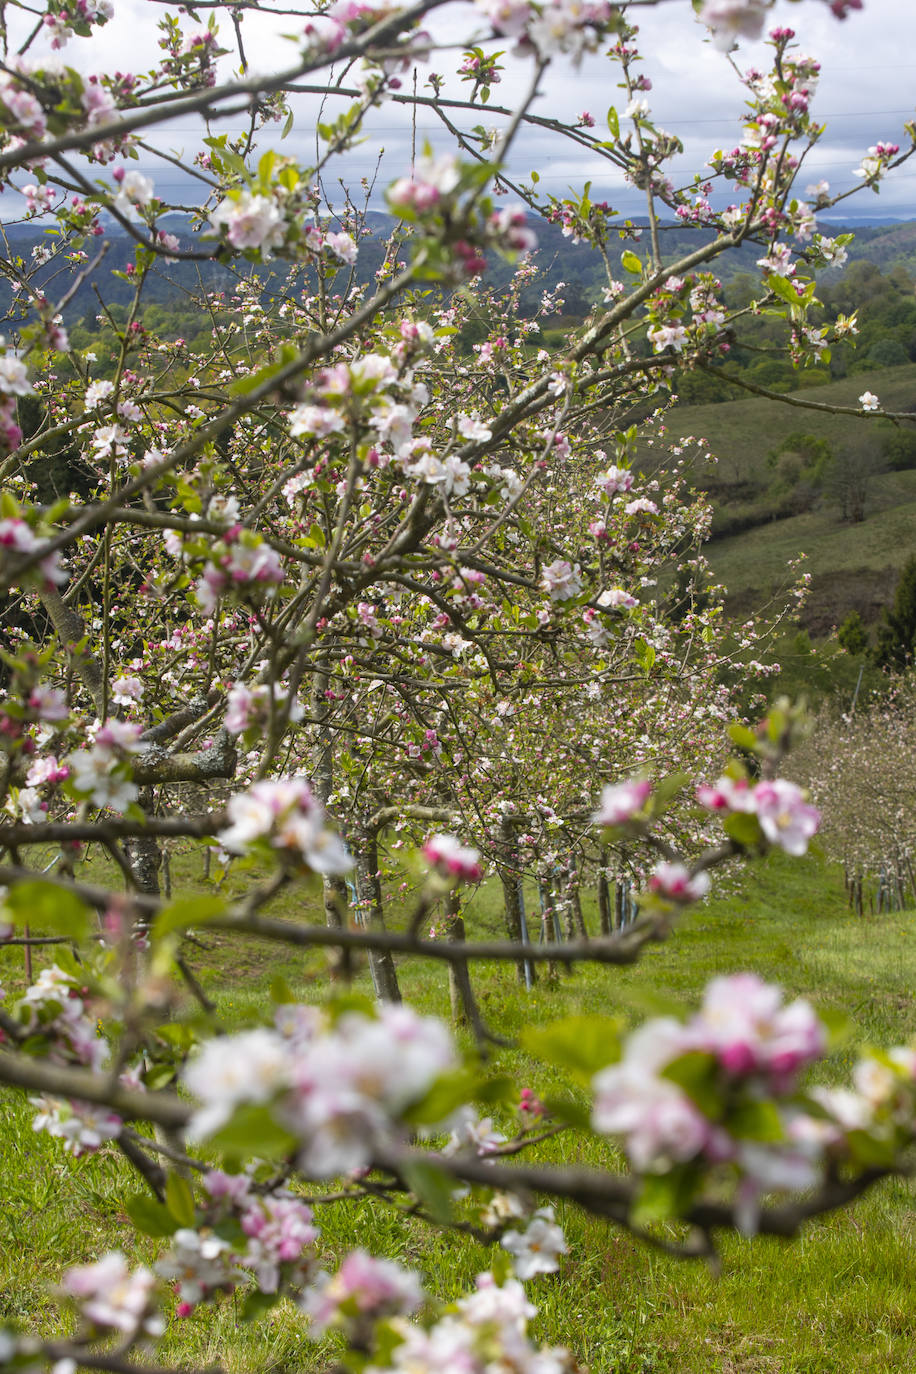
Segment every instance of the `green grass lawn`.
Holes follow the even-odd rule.
[[[723,1238],[721,1273],[654,1254],[615,1229],[565,1208],[561,1217],[571,1249],[560,1274],[530,1283],[541,1338],[569,1345],[595,1374],[816,1374],[853,1369],[862,1374],[912,1370],[916,1364],[916,1238],[911,1187],[887,1182],[849,1212],[810,1225],[795,1244]],[[912,912],[862,920],[848,914],[838,872],[815,859],[799,862],[775,857],[730,883],[735,890],[686,917],[672,937],[629,970],[585,968],[526,994],[510,966],[483,965],[473,977],[485,1017],[504,1033],[576,1011],[622,1012],[634,1019],[645,996],[694,1000],[711,975],[750,968],[781,983],[785,990],[852,1013],[858,1041],[897,1042],[916,1034],[916,917]],[[2,1120],[3,1166],[0,1205],[0,1315],[26,1317],[46,1330],[55,1317],[43,1294],[64,1266],[128,1241],[119,1199],[128,1175],[114,1150],[74,1162],[51,1139],[31,1133],[28,1104],[7,1093]],[[327,1368],[330,1349],[310,1347],[294,1308],[284,1303],[264,1320],[246,1326],[238,1322],[238,1298],[229,1298],[183,1322],[173,1322],[161,1352],[163,1363],[197,1365],[219,1361],[233,1373]],[[328,1255],[357,1242],[415,1264],[442,1296],[460,1293],[489,1262],[485,1249],[453,1233],[439,1234],[376,1204],[322,1210],[321,1222]],[[190,960],[229,1025],[266,1011],[271,980],[280,972],[303,999],[321,998],[328,986],[325,958],[201,932],[206,948],[190,950]],[[400,968],[403,991],[421,1009],[447,1014],[446,973],[408,962]],[[466,916],[471,936],[499,929],[498,893],[491,884],[468,905]],[[539,1149],[544,1160],[598,1162],[609,1149],[560,1136]],[[500,1053],[501,1066],[537,1091],[550,1087],[549,1075],[517,1049]],[[0,951],[0,972],[7,987],[21,979],[21,951]],[[823,1070],[827,1077],[842,1075],[854,1055],[850,1046]],[[183,892],[198,886],[183,863],[177,872]],[[155,1241],[139,1245],[145,1260],[155,1255]],[[288,897],[284,915],[299,914]]]

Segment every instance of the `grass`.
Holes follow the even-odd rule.
[[[855,524],[841,522],[836,502],[825,495],[809,513],[769,521],[732,537],[714,539],[706,548],[715,579],[728,588],[730,610],[743,616],[787,585],[787,564],[803,552],[812,581],[810,599],[799,620],[816,636],[824,636],[855,607],[869,624],[876,620],[881,607],[891,599],[898,572],[912,550],[912,533],[916,523],[916,471],[887,472],[870,480],[865,521]],[[677,407],[666,421],[670,439],[702,435],[719,462],[709,475],[713,503],[729,483],[768,485],[767,454],[795,431],[827,439],[836,454],[869,438],[878,452],[883,436],[870,420],[817,412],[754,397],[718,404]],[[794,394],[802,399],[854,407],[865,389],[875,392],[887,410],[916,412],[916,364],[861,374]]]
[[[725,482],[767,477],[766,456],[793,432],[803,431],[825,439],[838,451],[850,442],[875,433],[874,420],[826,413],[747,394],[734,388],[735,399],[728,402],[676,407],[665,420],[670,439],[702,435],[709,443],[711,452],[719,458],[718,477]],[[916,363],[871,371],[795,392],[786,397],[820,404],[858,407],[858,397],[867,390],[879,396],[883,409],[890,411],[916,411]]]
[[[561,1274],[531,1284],[541,1338],[569,1345],[595,1374],[821,1374],[853,1368],[863,1374],[910,1371],[916,1363],[916,1299],[911,1280],[916,1248],[912,1193],[908,1183],[885,1183],[852,1210],[810,1225],[796,1244],[723,1238],[721,1273],[660,1257],[603,1223],[562,1208],[570,1249]],[[909,913],[862,920],[849,915],[837,871],[818,860],[788,861],[775,857],[744,875],[731,893],[686,917],[668,943],[652,948],[639,965],[627,970],[582,969],[526,995],[509,967],[482,966],[473,977],[485,1016],[504,1033],[576,1011],[622,1012],[634,1020],[641,999],[693,1000],[713,975],[751,967],[795,994],[853,1013],[858,1041],[895,1042],[916,1035],[916,915]],[[129,1177],[114,1150],[74,1162],[50,1139],[32,1134],[28,1104],[7,1095],[0,1130],[4,1163],[0,1216],[0,1314],[26,1318],[42,1329],[53,1329],[56,1317],[43,1294],[66,1264],[90,1259],[112,1245],[128,1243],[119,1201]],[[329,1349],[310,1346],[292,1306],[283,1304],[261,1322],[240,1325],[236,1297],[170,1326],[161,1354],[164,1362],[201,1365],[219,1360],[234,1374],[327,1367]],[[325,1210],[321,1219],[328,1254],[359,1243],[419,1266],[433,1290],[448,1297],[467,1288],[489,1259],[484,1248],[450,1233],[436,1234],[378,1204]],[[216,937],[211,931],[191,959],[230,1025],[263,1013],[273,977],[281,972],[301,998],[314,999],[326,990],[325,958]],[[447,1014],[446,973],[409,962],[399,970],[405,995],[424,1010]],[[465,915],[472,935],[498,929],[498,897],[491,885],[470,902]],[[545,1159],[598,1163],[608,1148],[561,1137],[541,1148]],[[520,1085],[545,1090],[549,1076],[517,1049],[499,1058]],[[20,977],[21,954],[0,952],[4,986]],[[824,1069],[826,1078],[845,1073],[854,1055],[850,1048]],[[177,872],[183,892],[201,887],[182,864]],[[140,1242],[142,1258],[153,1258],[155,1242]]]

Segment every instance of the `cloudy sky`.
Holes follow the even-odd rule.
[[[826,136],[809,157],[804,183],[826,179],[837,192],[855,183],[853,174],[868,146],[879,140],[905,143],[901,124],[916,113],[916,50],[907,37],[904,17],[913,0],[865,0],[865,9],[841,23],[817,0],[779,0],[771,20],[795,28],[800,48],[821,60],[823,70],[814,114],[828,124]],[[686,150],[673,169],[677,181],[702,170],[711,151],[738,143],[743,91],[725,56],[713,47],[686,0],[672,0],[639,13],[645,73],[652,79],[651,116],[657,125],[680,135]],[[607,199],[624,214],[640,214],[643,200],[603,163],[542,132],[528,128],[519,139],[511,161],[512,173],[523,178],[537,168],[543,189],[559,194],[591,177],[594,197]],[[101,32],[98,44],[76,40],[61,55],[86,71],[101,66],[146,70],[156,61],[156,25],[164,10],[155,0],[115,0],[116,19]],[[534,112],[571,119],[588,109],[602,128],[608,106],[627,103],[615,85],[618,68],[596,55],[576,70],[566,58],[557,59],[544,78]],[[352,185],[372,173],[381,154],[380,187],[408,171],[412,135],[410,113],[388,102],[371,116],[366,142],[338,162],[335,173]],[[879,199],[868,191],[843,207],[843,217],[916,217],[916,159],[885,182]],[[244,27],[253,72],[280,70],[295,60],[296,49],[278,38],[297,27],[293,19],[259,22],[249,17]],[[468,5],[453,5],[438,13],[430,26],[436,38],[456,45],[454,56],[475,32]],[[298,96],[296,129],[282,148],[306,159],[313,148],[317,101]],[[189,119],[160,132],[155,141],[188,162],[200,144],[201,121]],[[511,105],[530,81],[530,64],[508,58],[503,82],[493,89],[492,104]],[[178,169],[156,166],[145,156],[139,165],[155,177],[158,194],[170,199],[185,199],[190,184]],[[440,124],[425,111],[417,120],[417,140],[445,146]],[[743,45],[735,56],[740,65],[765,67],[769,49],[759,43]],[[466,122],[498,127],[501,120],[486,110]],[[239,115],[220,123],[218,132],[242,132]],[[448,70],[449,53],[436,55],[432,65],[442,73]],[[451,93],[466,94],[469,88],[452,83]],[[419,69],[420,92],[429,69]]]

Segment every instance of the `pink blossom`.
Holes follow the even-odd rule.
[[[605,786],[602,792],[599,808],[593,816],[593,824],[611,827],[629,824],[639,817],[643,811],[652,789],[650,781],[643,779],[634,779],[619,784]]]
[[[266,258],[285,241],[286,226],[276,200],[244,190],[233,197],[226,198],[210,216],[210,224],[216,232],[224,231],[228,241],[234,248],[258,250]]]
[[[625,493],[631,490],[634,480],[632,472],[628,469],[612,465],[597,478],[597,485],[608,496],[612,496],[618,493]]]
[[[582,590],[581,572],[578,563],[574,566],[564,559],[558,559],[541,569],[541,584],[548,593],[552,601],[560,601],[572,599],[578,596]]]
[[[141,1331],[157,1337],[164,1332],[164,1322],[152,1309],[155,1275],[143,1265],[130,1272],[125,1255],[113,1250],[94,1263],[67,1269],[61,1281],[61,1291],[78,1302],[82,1314],[95,1328],[118,1331],[132,1337]]]
[[[429,863],[447,876],[455,878],[462,882],[477,883],[481,881],[482,875],[479,852],[473,848],[462,846],[455,836],[447,834],[437,834],[428,839],[423,848],[423,854]]]
[[[318,1338],[334,1327],[347,1326],[357,1317],[374,1321],[383,1316],[408,1315],[421,1306],[424,1294],[418,1275],[395,1261],[375,1258],[359,1247],[349,1252],[335,1275],[321,1274],[303,1296],[300,1305],[310,1320],[312,1332]]]
[[[769,0],[705,0],[699,15],[701,21],[714,31],[715,45],[726,52],[738,37],[753,39],[759,38],[763,30]]]
[[[732,779],[723,775],[714,785],[700,785],[696,792],[697,801],[709,810],[723,811],[753,812],[755,807],[754,793],[746,779]]]
[[[766,838],[789,854],[798,857],[806,852],[809,841],[819,829],[820,811],[806,802],[800,788],[787,780],[777,779],[761,782],[754,790],[754,809]]]
[[[311,1208],[303,1201],[293,1196],[265,1197],[252,1200],[241,1218],[241,1228],[249,1239],[247,1249],[241,1257],[241,1263],[255,1272],[260,1290],[264,1292],[277,1292],[279,1285],[281,1264],[295,1263],[300,1267],[312,1264],[314,1244],[318,1236],[318,1229],[313,1225]]]
[[[749,973],[715,978],[708,984],[700,1010],[689,1024],[693,1047],[714,1052],[728,1073],[737,1075],[760,1074],[775,1080],[774,1088],[785,1092],[802,1069],[822,1057],[826,1048],[825,1028],[808,1002],[800,998],[785,1006],[781,989]]]
[[[220,844],[231,853],[246,853],[258,840],[266,840],[273,849],[297,855],[315,871],[325,873],[344,873],[352,867],[352,861],[340,837],[325,827],[325,814],[304,777],[291,777],[275,780],[264,779],[231,798],[226,809],[230,825],[219,833]]]
[[[340,260],[349,265],[356,263],[358,251],[356,243],[350,234],[342,232],[338,233],[327,233],[325,240],[326,245]]]
[[[649,877],[648,886],[650,891],[676,902],[689,902],[698,900],[707,894],[710,888],[710,877],[706,871],[692,875],[689,869],[683,863],[662,861],[655,867]]]
[[[31,394],[34,389],[32,384],[28,377],[27,369],[24,363],[12,353],[0,354],[0,391],[9,395],[25,396]]]
[[[711,1125],[677,1085],[657,1075],[668,1063],[688,1052],[692,1047],[683,1027],[671,1018],[660,1018],[647,1023],[628,1038],[621,1061],[599,1072],[593,1080],[594,1101],[591,1119],[596,1131],[625,1136],[628,1154],[635,1168],[642,1170],[666,1170],[672,1163],[690,1159],[701,1153],[711,1137]]]
[[[621,588],[613,588],[602,591],[597,598],[598,605],[603,608],[621,609],[632,609],[638,605],[637,599]]]

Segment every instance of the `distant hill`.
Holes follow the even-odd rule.
[[[521,295],[521,308],[526,315],[535,312],[543,290],[563,280],[566,315],[581,318],[599,301],[607,278],[602,256],[586,244],[573,244],[559,226],[542,221],[536,225],[539,243],[537,261],[544,275]],[[287,275],[288,265],[279,260],[263,266],[228,266],[220,262],[162,261],[152,269],[145,293],[147,303],[177,306],[203,292],[223,291],[231,295],[239,274],[255,273],[263,281],[265,294],[278,287]],[[133,261],[134,243],[117,224],[105,226],[109,246],[105,259],[80,287],[65,312],[68,324],[94,316],[98,309],[97,286],[108,303],[125,304],[132,298],[132,284],[111,274],[123,271]],[[856,240],[849,250],[851,258],[866,258],[885,268],[899,263],[916,272],[916,221],[855,228]],[[385,243],[396,222],[386,214],[371,211],[366,219],[372,235],[361,243],[356,271],[359,281],[371,282],[382,261]],[[662,226],[662,247],[666,260],[672,263],[709,239],[709,231],[675,224]],[[762,249],[749,242],[725,254],[711,266],[725,285],[744,273],[753,273]],[[11,254],[27,261],[35,249],[55,242],[39,224],[10,225],[5,231]],[[192,232],[189,220],[169,215],[161,223],[178,235],[182,248],[207,248],[211,242]],[[38,271],[38,282],[47,286],[50,298],[63,296],[70,270],[55,262]],[[634,219],[625,239],[612,244],[611,261],[618,266],[622,251],[642,252],[641,236],[646,225]],[[497,289],[507,284],[513,267],[493,255],[486,278]],[[0,311],[6,312],[12,298],[11,288],[0,272]],[[84,249],[93,256],[101,240],[89,238]],[[839,233],[842,225],[824,225],[825,232]]]
[[[916,436],[916,364],[861,374],[789,396],[785,400],[853,405],[866,388],[879,396],[884,409],[912,413],[914,421],[893,429],[887,421],[830,414],[756,397],[726,403],[675,407],[666,421],[669,439],[702,435],[719,462],[713,467],[696,471],[694,477],[716,506],[716,525],[725,531],[747,519],[747,528],[715,537],[706,549],[716,579],[728,587],[730,609],[737,614],[749,612],[789,583],[788,563],[805,553],[804,569],[812,575],[811,595],[799,621],[816,637],[825,635],[852,610],[858,610],[866,623],[873,623],[891,597],[901,566],[916,549],[916,468],[892,472],[882,454],[889,435],[909,431]],[[801,494],[796,503],[808,506],[792,514],[792,494],[773,492],[774,472],[766,458],[792,435],[802,433],[828,441],[833,457],[833,471],[828,467],[820,490]],[[861,484],[864,495],[864,520],[843,520],[837,466],[843,479]]]

